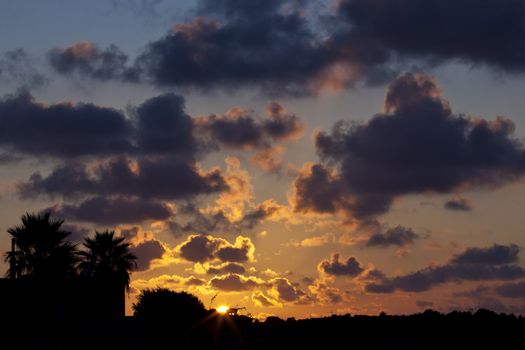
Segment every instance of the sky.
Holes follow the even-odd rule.
[[[262,2],[235,0],[170,1],[166,0],[25,0],[15,1],[0,0],[0,232],[0,251],[11,249],[7,229],[18,223],[25,212],[47,212],[64,220],[73,240],[79,242],[96,231],[111,230],[128,239],[138,260],[127,302],[127,313],[141,289],[161,287],[187,291],[197,295],[208,308],[223,304],[245,308],[252,316],[306,317],[336,314],[410,314],[430,308],[443,312],[487,308],[495,311],[525,314],[525,241],[522,209],[525,205],[525,103],[521,94],[525,89],[525,3],[515,0],[338,0],[270,0]]]

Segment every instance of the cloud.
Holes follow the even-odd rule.
[[[250,149],[266,149],[271,148],[272,141],[283,141],[296,139],[303,135],[304,130],[304,126],[298,117],[294,114],[287,112],[278,102],[270,102],[266,109],[267,118],[261,118],[255,115],[253,111],[243,109],[239,107],[234,107],[224,114],[220,115],[213,114],[206,118],[201,118],[196,122],[200,129],[210,134],[211,139],[229,148]]]
[[[201,194],[209,194],[219,192],[227,189],[223,177],[218,169],[207,172],[200,170],[196,164],[176,157],[144,158],[134,161],[125,157],[116,157],[104,162],[98,162],[90,166],[84,163],[76,162],[68,162],[53,169],[51,173],[44,177],[38,172],[34,173],[27,182],[19,183],[19,192],[23,198],[31,198],[40,195],[71,197],[89,195],[97,195],[134,196],[146,199],[161,199],[172,200],[192,197]]]
[[[427,75],[406,73],[389,84],[385,100],[385,112],[376,115],[365,123],[336,123],[331,133],[321,132],[316,136],[316,147],[325,163],[305,164],[294,181],[292,201],[297,211],[306,212],[332,213],[341,212],[358,219],[369,219],[387,212],[395,198],[403,195],[423,193],[449,193],[467,189],[496,188],[518,180],[525,174],[525,151],[522,143],[513,137],[514,125],[509,119],[498,117],[493,122],[479,118],[453,114],[447,101],[441,97],[441,92],[433,78]]]
[[[0,119],[3,135],[0,141],[0,147],[14,153],[36,156],[45,156],[65,159],[92,156],[137,155],[175,155],[191,160],[206,147],[195,137],[193,119],[184,112],[184,97],[169,93],[150,98],[140,105],[129,108],[129,116],[121,111],[88,103],[77,103],[63,102],[54,104],[38,103],[28,91],[21,91],[14,95],[8,95],[0,100]]]
[[[297,211],[302,212],[335,213],[339,207],[350,208],[352,205],[354,213],[357,210],[355,203],[347,202],[344,196],[346,190],[343,183],[335,172],[326,168],[320,164],[306,163],[300,171],[293,183],[293,192],[292,201],[294,206]]]
[[[171,154],[184,155],[189,158],[193,158],[202,147],[194,134],[194,127],[192,118],[185,111],[185,102],[184,97],[170,93],[166,93],[149,99],[137,107],[131,109],[132,114],[136,122],[136,141],[141,152],[149,154]]]
[[[0,165],[13,164],[15,164],[21,161],[22,159],[22,157],[6,153],[0,153]]]
[[[262,292],[257,291],[253,293],[251,298],[255,305],[259,307],[272,307],[281,306],[283,305],[276,300],[266,295]]]
[[[205,91],[218,88],[232,90],[248,87],[253,87],[269,95],[310,95],[326,89],[341,90],[363,79],[369,82],[382,81],[396,73],[387,50],[356,35],[348,35],[343,21],[330,14],[331,20],[322,20],[317,12],[309,18],[310,1],[297,2],[288,0],[266,1],[261,5],[246,7],[241,2],[225,1],[216,2],[200,1],[198,16],[183,23],[178,23],[164,36],[149,43],[133,63],[127,64],[127,56],[114,46],[101,50],[91,43],[78,43],[66,48],[50,50],[49,56],[50,62],[57,72],[67,75],[77,73],[94,79],[147,82],[160,87],[175,87]]]
[[[233,262],[228,262],[218,265],[211,265],[207,268],[206,273],[212,275],[223,275],[229,273],[243,274],[247,271],[246,270],[243,265]]]
[[[380,278],[378,282],[373,282],[366,285],[365,290],[371,293],[391,293],[397,290],[408,292],[421,292],[429,290],[436,286],[450,282],[475,281],[513,280],[525,277],[525,270],[516,263],[518,258],[519,248],[515,245],[504,246],[496,244],[486,248],[469,248],[462,253],[452,258],[447,264],[428,267],[408,274],[390,278],[384,277]]]
[[[196,232],[209,234],[220,233],[225,233],[238,234],[252,230],[258,225],[268,219],[272,219],[283,209],[280,205],[271,200],[267,200],[257,205],[242,212],[239,217],[233,218],[222,209],[211,212],[206,212],[198,209],[192,204],[183,205],[177,210],[176,221],[170,222],[170,230],[177,235]],[[187,220],[182,219],[187,218]]]
[[[155,240],[149,240],[132,247],[130,250],[137,258],[137,265],[138,271],[143,271],[147,270],[151,267],[150,264],[153,260],[157,259],[161,259],[166,251],[163,245],[159,241]]]
[[[250,158],[250,163],[255,166],[267,172],[276,173],[280,171],[282,167],[282,154],[285,150],[283,146],[278,145],[273,147],[267,148],[260,151]]]
[[[335,253],[331,255],[330,260],[324,260],[319,263],[318,268],[319,271],[328,275],[339,276],[343,276],[354,277],[362,273],[364,270],[356,258],[352,257],[348,257],[345,262],[343,257],[342,261],[339,253]]]
[[[187,240],[179,245],[178,248],[181,256],[187,260],[197,262],[203,262],[214,258],[214,254],[219,245],[222,243],[222,239],[217,239],[213,236],[201,235],[190,235]]]
[[[417,306],[421,308],[430,308],[434,306],[434,303],[430,301],[418,300],[415,302],[416,306]]]
[[[233,244],[224,239],[208,235],[190,235],[187,239],[176,248],[184,259],[194,262],[203,262],[218,259],[224,262],[233,262],[238,263],[254,261],[254,255],[255,247],[249,237],[238,236]]]
[[[454,257],[451,261],[458,264],[479,264],[500,265],[517,263],[519,259],[519,255],[521,248],[515,244],[511,244],[507,246],[503,245],[495,244],[493,246],[484,248],[473,247],[467,249],[462,253]]]
[[[293,245],[299,247],[308,248],[324,246],[325,245],[336,242],[336,238],[334,234],[332,234],[328,233],[320,236],[309,237],[302,240],[298,242],[294,242]]]
[[[29,55],[24,49],[19,48],[15,50],[5,52],[0,59],[0,80],[4,83],[12,84],[20,89],[32,89],[39,88],[48,83],[48,78],[41,72],[34,67],[37,66],[34,58]]]
[[[238,262],[255,261],[254,255],[255,247],[251,241],[249,237],[238,236],[235,241],[234,245],[228,246],[223,246],[218,249],[215,253],[216,257],[223,261]]]
[[[243,86],[261,87],[266,92],[273,94],[283,93],[296,94],[310,93],[311,78],[320,74],[328,63],[333,60],[328,49],[324,49],[315,34],[299,11],[291,9],[285,13],[280,8],[289,1],[268,1],[261,5],[247,8],[238,2],[221,1],[219,6],[205,0],[201,5],[201,15],[189,22],[176,25],[166,36],[150,43],[135,63],[148,79],[158,86],[180,86],[204,90],[217,87],[236,88]]]
[[[101,80],[122,79],[128,81],[135,81],[138,79],[137,72],[132,69],[125,67],[129,57],[124,53],[115,45],[110,45],[107,49],[101,50],[94,43],[88,42],[77,42],[66,48],[56,48],[49,51],[48,55],[49,63],[58,73],[66,75],[77,74],[95,79]]]
[[[523,58],[525,47],[521,39],[525,34],[525,5],[519,1],[509,1],[487,0],[480,6],[475,0],[432,0],[423,2],[416,0],[403,0],[394,3],[388,0],[369,1],[365,0],[343,0],[339,2],[338,11],[339,17],[348,24],[349,35],[358,35],[360,39],[379,45],[382,49],[395,52],[404,59],[413,58],[423,59],[428,62],[450,60],[464,61],[470,64],[491,66],[499,70],[513,72],[522,72],[525,65]],[[443,28],[439,32],[434,29]],[[473,31],[472,27],[480,30]]]
[[[231,273],[226,275],[213,277],[209,282],[210,286],[221,291],[230,292],[250,291],[258,287],[264,283],[263,281],[255,277],[246,277],[239,274]]]
[[[522,282],[513,283],[509,283],[498,286],[495,290],[498,295],[502,297],[511,298],[525,298],[525,281],[520,281]]]
[[[301,120],[294,114],[287,111],[280,103],[273,101],[267,105],[266,110],[269,119],[264,120],[262,124],[265,131],[269,136],[275,140],[280,140],[284,141],[289,140],[294,140],[299,138],[303,135],[305,128]]]
[[[481,8],[474,0],[431,0],[423,4],[417,0],[404,0],[394,4],[387,0],[340,0],[333,10],[318,11],[317,1],[275,0],[248,7],[239,1],[213,1],[203,0],[198,2],[194,17],[185,22],[176,24],[166,35],[147,44],[134,61],[128,63],[128,56],[114,45],[102,50],[90,42],[78,42],[66,48],[54,48],[48,55],[51,66],[58,72],[65,75],[77,74],[95,79],[146,82],[159,87],[205,90],[220,89],[229,91],[244,88],[255,88],[272,95],[306,95],[325,90],[341,90],[362,82],[373,84],[381,83],[414,66],[428,67],[447,62],[462,62],[472,66],[489,67],[498,72],[519,73],[524,71],[523,57],[525,49],[521,39],[525,34],[525,6],[518,1],[487,0]],[[434,28],[444,28],[437,33]],[[476,31],[471,28],[483,28]]]
[[[164,274],[147,280],[143,279],[132,280],[131,284],[132,288],[134,288],[138,290],[151,289],[158,287],[162,287],[177,290],[182,289],[186,290],[196,286],[201,286],[207,283],[206,281],[193,277],[195,276],[184,277],[176,275],[170,275]]]
[[[85,200],[75,204],[63,204],[50,208],[54,215],[57,215],[67,220],[86,222],[90,222],[102,225],[110,225],[122,223],[138,223],[150,220],[167,220],[173,215],[172,210],[166,205],[162,203],[148,200],[132,199],[121,197],[114,198],[100,197],[96,196]]]
[[[267,282],[272,286],[268,293],[271,296],[280,301],[289,303],[292,302],[296,304],[308,304],[311,300],[309,296],[286,278],[278,277],[271,280]]]
[[[469,200],[468,200],[464,198],[455,198],[447,201],[444,205],[445,209],[453,211],[472,211],[473,209],[472,205]]]
[[[315,299],[316,303],[326,305],[331,305],[340,303],[344,301],[348,301],[347,293],[343,292],[338,288],[330,286],[327,283],[317,280],[308,287]]]
[[[63,102],[52,104],[36,101],[30,93],[21,89],[17,94],[7,95],[0,99],[0,122],[2,126],[2,135],[0,146],[8,153],[15,155],[43,156],[61,159],[123,155],[130,156],[173,156],[191,162],[221,147],[238,148],[254,147],[260,150],[278,150],[280,146],[274,146],[273,142],[294,140],[304,132],[304,126],[297,116],[288,112],[274,101],[268,105],[266,118],[260,118],[251,112],[241,116],[234,116],[240,109],[234,109],[224,116],[212,115],[208,117],[191,118],[185,111],[185,100],[182,96],[171,93],[166,93],[147,99],[141,104],[128,107],[126,112],[89,103],[79,103]]]
[[[0,100],[0,121],[2,125],[2,136],[0,140],[0,146],[12,152],[40,156],[48,156],[68,158],[77,156],[118,154],[131,151],[133,147],[130,141],[132,130],[124,115],[119,111],[111,108],[101,107],[91,104],[80,104],[62,103],[49,105],[36,102],[30,93],[25,90],[15,95],[8,95]]]
[[[481,285],[479,285],[473,289],[462,291],[458,291],[451,294],[455,297],[457,297],[475,299],[482,299],[486,297],[489,292],[491,292],[491,288],[487,286]]]
[[[387,229],[385,232],[379,232],[374,234],[370,237],[366,243],[367,246],[378,247],[384,248],[389,246],[393,246],[404,247],[412,245],[419,235],[415,234],[412,229],[401,226],[396,226],[396,227]]]

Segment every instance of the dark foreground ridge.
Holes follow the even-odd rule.
[[[21,225],[7,229],[12,239],[12,249],[4,255],[9,267],[5,279],[0,279],[0,350],[21,349],[55,350],[66,349],[156,350],[161,349],[330,349],[460,349],[492,348],[497,349],[520,348],[525,321],[523,316],[499,314],[483,309],[476,312],[453,312],[445,315],[431,310],[408,316],[389,316],[383,313],[378,316],[360,316],[344,315],[300,320],[269,317],[263,322],[238,313],[243,308],[221,309],[207,309],[197,297],[189,293],[161,288],[142,290],[133,306],[133,317],[124,317],[125,293],[130,281],[130,274],[136,267],[136,258],[130,251],[124,237],[116,237],[113,231],[95,232],[94,236],[85,238],[80,248],[66,239],[71,235],[62,228],[63,220],[52,220],[49,215],[24,214]]]
[[[177,317],[152,319],[136,317],[129,317],[120,320],[89,322],[84,321],[70,322],[48,322],[44,319],[28,319],[18,323],[8,323],[3,328],[3,349],[215,349],[329,349],[336,346],[346,349],[474,349],[483,348],[506,349],[514,348],[522,342],[522,333],[525,328],[525,319],[521,316],[499,314],[481,309],[474,313],[466,312],[453,312],[445,315],[431,310],[408,316],[357,316],[345,315],[297,320],[292,318],[285,320],[270,316],[263,323],[245,316],[232,316],[222,315],[213,310],[208,311],[201,320],[192,323],[179,321]]]

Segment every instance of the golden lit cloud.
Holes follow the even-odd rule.
[[[262,150],[258,152],[250,158],[250,163],[255,166],[267,172],[275,172],[279,171],[282,165],[282,155],[285,151],[284,147],[280,145],[278,145]]]

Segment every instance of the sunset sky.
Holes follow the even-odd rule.
[[[140,268],[133,273],[127,313],[140,290],[159,286],[191,292],[212,307],[224,304],[245,308],[254,316],[303,317],[338,314],[416,313],[430,308],[444,312],[482,308],[525,314],[525,39],[525,2],[518,0],[211,0],[189,1],[149,0],[0,0],[0,232],[0,252],[11,249],[7,229],[19,223],[22,213],[48,211],[61,218],[77,243],[96,230],[112,229],[130,240]]]

